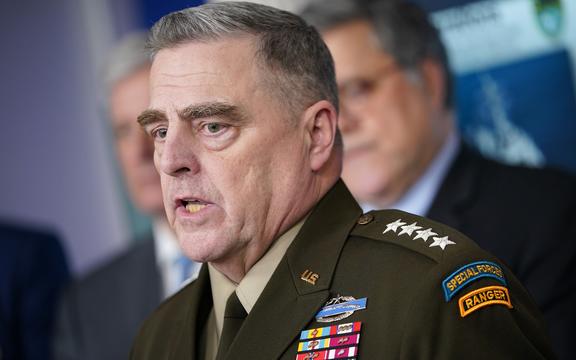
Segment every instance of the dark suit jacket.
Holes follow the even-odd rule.
[[[75,283],[65,292],[60,309],[55,347],[57,360],[91,360],[123,360],[127,359],[133,339],[141,323],[157,306],[162,298],[161,278],[156,265],[154,243],[151,238],[141,242],[86,277]]]
[[[573,338],[576,334],[576,180],[568,175],[552,170],[540,170],[509,166],[485,159],[463,146],[438,193],[427,216],[457,229],[476,241],[482,248],[494,254],[506,263],[531,293],[542,311],[548,324],[553,343],[562,359],[576,359],[576,349]]]
[[[1,360],[26,359],[34,359],[43,360],[50,359],[50,349],[54,316],[56,308],[57,299],[64,284],[68,281],[69,273],[64,253],[57,238],[52,234],[6,224],[0,224],[0,356]]]
[[[513,309],[502,305],[486,306],[465,317],[459,314],[458,296],[446,302],[442,288],[442,280],[461,266],[480,260],[495,261],[493,257],[483,251],[473,242],[450,228],[423,218],[396,210],[377,211],[360,218],[361,210],[343,184],[339,182],[322,200],[312,212],[276,269],[260,297],[240,329],[225,359],[294,360],[298,351],[299,337],[302,330],[361,321],[358,358],[371,360],[382,359],[536,359],[552,357],[536,307],[511,273],[504,269]],[[198,279],[162,304],[145,323],[134,344],[131,360],[202,360],[202,341],[205,321],[212,306],[209,276],[204,266]],[[315,315],[329,299],[338,294],[367,299],[367,307],[344,319],[329,323],[316,322]],[[423,229],[429,228],[455,242],[442,250],[439,246],[430,247],[433,240],[414,239],[416,234],[400,234],[400,230],[383,233],[389,224],[397,220],[410,224],[415,223]],[[462,291],[462,295],[482,287],[503,284],[486,276],[470,283]],[[317,281],[307,282],[301,278],[311,272],[317,274]]]

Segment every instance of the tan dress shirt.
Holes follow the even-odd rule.
[[[260,296],[282,258],[300,230],[307,217],[305,217],[290,229],[278,238],[264,255],[248,272],[244,277],[239,284],[234,283],[216,269],[210,264],[208,264],[213,301],[213,308],[209,317],[207,325],[207,339],[205,360],[214,360],[216,356],[218,348],[220,336],[223,326],[223,319],[227,300],[233,291],[235,291],[241,303],[248,314],[249,314]]]

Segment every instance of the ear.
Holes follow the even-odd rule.
[[[310,164],[312,171],[318,171],[323,167],[330,157],[333,150],[336,137],[337,127],[337,114],[333,105],[329,102],[325,100],[321,100],[307,108],[303,114],[304,124],[309,143],[309,154]]]
[[[436,109],[442,109],[445,105],[446,87],[445,83],[447,79],[441,66],[437,61],[430,59],[425,59],[420,66],[420,70],[425,87],[432,105]]]

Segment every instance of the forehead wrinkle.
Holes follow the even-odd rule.
[[[237,106],[224,102],[217,102],[208,102],[191,105],[183,109],[178,112],[179,117],[184,120],[191,120],[212,117],[225,117],[229,119],[241,122],[245,117],[245,113]]]
[[[192,78],[200,76],[213,77],[218,76],[218,73],[213,71],[199,71],[188,73],[185,72],[183,73],[168,72],[164,71],[159,73],[158,76],[170,78],[180,78],[185,79]]]

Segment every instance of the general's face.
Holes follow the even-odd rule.
[[[442,140],[435,120],[436,105],[430,95],[429,88],[422,78],[400,69],[391,56],[382,50],[371,26],[366,21],[354,21],[331,29],[322,34],[334,58],[337,78],[341,99],[341,111],[339,122],[344,144],[343,178],[353,193],[362,202],[376,202],[383,198],[394,202],[420,174],[432,158]]]
[[[262,81],[263,66],[254,59],[254,47],[252,38],[237,38],[206,43],[190,43],[158,52],[153,63],[151,75],[151,108],[141,115],[139,121],[155,140],[155,162],[160,174],[167,216],[186,254],[194,260],[217,263],[247,253],[262,253],[276,237],[295,221],[294,216],[301,212],[299,208],[310,169],[306,165],[306,140],[300,122],[289,117],[272,92]]]
[[[149,66],[144,66],[139,70],[117,82],[111,91],[110,106],[112,125],[115,137],[117,154],[124,176],[125,182],[132,200],[138,209],[147,214],[154,215],[163,214],[164,210],[159,176],[154,166],[153,159],[153,144],[151,140],[144,132],[136,121],[139,114],[148,107],[149,99]]]

